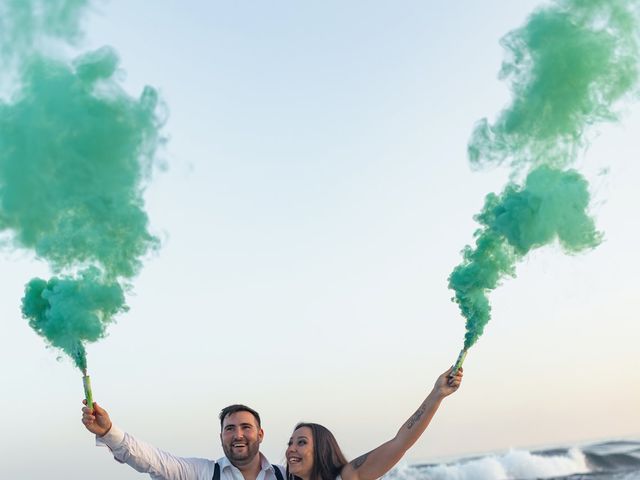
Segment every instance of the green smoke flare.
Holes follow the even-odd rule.
[[[602,239],[588,213],[589,197],[587,181],[574,170],[563,171],[587,145],[587,128],[598,122],[617,120],[619,103],[637,93],[638,75],[639,2],[635,0],[559,0],[534,12],[523,27],[509,33],[501,40],[509,55],[501,69],[501,77],[510,80],[513,97],[511,104],[503,110],[492,125],[485,118],[477,124],[467,148],[472,166],[480,167],[488,163],[509,163],[516,172],[533,168],[522,187],[511,182],[500,196],[493,194],[487,196],[483,211],[474,218],[483,226],[476,234],[475,247],[467,246],[463,251],[463,262],[453,270],[448,282],[466,322],[465,350],[476,342],[490,318],[491,309],[487,295],[505,276],[515,276],[515,263],[531,250],[558,240],[564,251],[571,253],[595,247]]]
[[[22,310],[30,325],[52,345],[70,355],[79,368],[86,369],[85,343],[101,339],[114,315],[126,310],[122,283],[132,278],[140,269],[142,257],[158,246],[158,241],[149,231],[143,200],[143,184],[149,175],[157,149],[162,140],[159,131],[163,123],[158,113],[158,95],[154,89],[146,86],[139,98],[130,97],[117,82],[119,60],[113,48],[105,47],[70,60],[48,54],[52,42],[75,42],[81,34],[79,23],[88,2],[77,0],[0,0],[1,25],[6,28],[0,36],[2,53],[9,52],[15,60],[18,81],[10,98],[0,102],[0,231],[10,232],[12,245],[33,250],[39,258],[48,261],[54,272],[62,275],[48,280],[34,279],[27,285]]]

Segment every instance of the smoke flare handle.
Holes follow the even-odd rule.
[[[92,412],[93,410],[93,402],[94,404],[93,398],[90,379],[90,376],[86,375],[86,371],[82,378],[83,380],[83,384],[85,395],[85,396],[87,407],[89,407]]]
[[[459,354],[457,359],[449,376],[451,377],[455,376],[460,368],[461,368],[464,361],[466,357],[468,350],[466,349],[462,349]]]

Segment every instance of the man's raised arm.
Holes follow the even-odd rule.
[[[178,457],[136,439],[113,424],[106,410],[96,403],[93,404],[93,410],[87,407],[84,401],[82,421],[88,431],[96,435],[96,444],[107,446],[112,452],[115,459],[121,463],[125,463],[141,473],[148,473],[155,480],[211,480],[216,462],[207,459]]]

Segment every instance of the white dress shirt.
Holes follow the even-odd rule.
[[[156,448],[144,442],[137,440],[129,434],[112,425],[110,431],[102,437],[96,437],[96,444],[100,446],[107,446],[112,452],[117,461],[127,464],[139,472],[147,473],[155,480],[212,480],[216,462],[220,465],[220,480],[244,480],[242,472],[225,457],[220,458],[217,462],[208,459],[179,457]],[[261,470],[256,480],[277,480],[274,472],[274,468],[264,456],[260,452]],[[277,466],[275,468],[280,468],[284,475],[283,467]]]

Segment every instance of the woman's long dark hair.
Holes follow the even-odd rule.
[[[298,423],[294,429],[294,431],[305,426],[312,431],[313,445],[313,466],[311,474],[311,480],[335,480],[340,473],[343,467],[348,463],[332,433],[324,426],[314,423]],[[287,463],[287,479],[293,479],[298,477],[289,474],[289,468]]]

